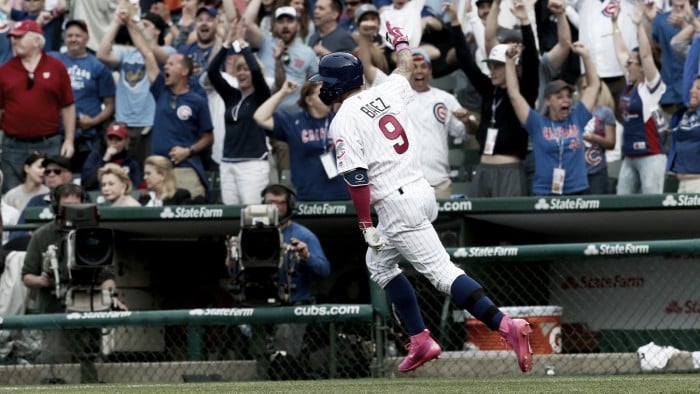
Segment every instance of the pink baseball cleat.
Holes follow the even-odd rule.
[[[403,372],[413,371],[425,363],[434,359],[438,358],[442,350],[439,344],[432,338],[428,329],[425,329],[424,331],[411,337],[410,343],[405,346],[409,352],[402,362],[398,365],[398,371]]]
[[[503,340],[512,346],[517,358],[520,369],[524,372],[529,372],[532,367],[532,351],[529,340],[529,335],[532,331],[530,324],[523,319],[512,319],[508,316],[504,315],[499,327],[498,331]]]

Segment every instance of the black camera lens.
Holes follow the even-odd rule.
[[[76,230],[75,242],[76,258],[78,264],[88,267],[97,267],[111,264],[113,256],[113,234],[111,230],[102,228],[84,228]]]

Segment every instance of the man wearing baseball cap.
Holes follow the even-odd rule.
[[[4,132],[0,167],[5,177],[3,191],[9,190],[22,182],[23,170],[23,162],[29,151],[40,151],[52,155],[61,155],[67,158],[73,157],[76,115],[71,82],[65,66],[57,59],[45,53],[43,32],[38,23],[32,20],[22,20],[8,33],[15,56],[0,67],[0,95],[3,99],[0,106],[3,115],[0,121],[0,127]],[[64,136],[59,132],[62,127],[64,131]]]
[[[268,74],[274,70],[275,86],[281,87],[285,81],[293,81],[301,86],[307,78],[318,72],[318,60],[313,50],[298,39],[298,35],[301,27],[299,19],[295,9],[289,6],[283,6],[275,9],[274,13],[273,32],[264,31],[254,22],[256,18],[248,12],[254,7],[249,7],[244,16],[248,40],[251,46],[258,48],[258,56]],[[272,171],[282,172],[290,169],[290,163],[287,143],[271,138],[272,151],[277,166],[273,165]],[[287,113],[295,113],[303,110],[298,104],[301,88],[284,97],[277,109]]]
[[[88,28],[85,20],[72,20],[66,21],[64,36],[64,42],[67,49],[65,53],[52,52],[51,55],[61,60],[68,70],[74,95],[77,115],[75,142],[76,153],[72,160],[73,169],[79,171],[89,153],[100,146],[102,135],[102,124],[108,120],[114,113],[115,94],[116,89],[113,76],[110,70],[92,54],[87,51],[87,44],[89,39]]]
[[[196,33],[196,41],[179,47],[178,52],[190,58],[193,64],[194,69],[190,79],[190,86],[203,95],[207,95],[198,82],[201,75],[206,72],[209,64],[221,46],[221,40],[216,36],[217,26],[217,9],[212,6],[205,6],[199,8],[196,13],[195,29]]]
[[[305,80],[318,71],[318,63],[316,55],[310,47],[302,43],[297,39],[300,26],[300,22],[295,9],[289,6],[284,6],[274,9],[273,33],[264,31],[251,19],[245,18],[247,35],[250,45],[259,48],[258,55],[268,75],[274,71],[275,86],[282,86],[283,81],[290,80],[302,85]],[[298,89],[286,97],[278,108],[285,112],[292,113],[301,111],[300,107],[296,104],[300,96]]]
[[[480,162],[471,183],[470,197],[511,197],[528,195],[528,184],[523,165],[523,161],[527,154],[528,136],[516,116],[506,89],[505,67],[506,53],[509,47],[502,44],[494,46],[485,61],[488,67],[490,76],[484,75],[478,66],[473,54],[467,46],[454,5],[448,4],[446,8],[451,20],[451,34],[460,68],[464,71],[472,85],[482,96],[480,122],[475,132],[480,148]],[[529,105],[534,106],[539,86],[539,55],[537,51],[534,34],[526,13],[522,13],[521,26],[524,48],[519,58],[520,91]]]
[[[82,167],[81,176],[81,185],[87,190],[98,190],[100,186],[98,180],[98,170],[108,163],[115,163],[122,167],[129,176],[135,188],[142,182],[141,171],[140,166],[136,159],[130,155],[127,149],[129,142],[129,131],[127,126],[123,123],[117,122],[112,122],[106,129],[105,133],[106,137],[105,146],[100,149],[91,151]]]

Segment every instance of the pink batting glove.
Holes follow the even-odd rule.
[[[401,27],[392,27],[389,21],[386,21],[386,26],[387,30],[386,35],[386,39],[395,49],[399,50],[399,48],[403,49],[403,47],[408,47],[408,38],[403,32]]]

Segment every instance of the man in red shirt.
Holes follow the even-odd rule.
[[[37,151],[42,152],[50,156],[59,154],[69,159],[74,154],[74,137],[76,122],[76,114],[70,78],[64,65],[57,59],[47,55],[44,51],[45,42],[41,27],[33,20],[24,20],[17,23],[9,34],[14,56],[0,67],[0,127],[4,132],[0,168],[4,174],[3,193],[22,182],[22,163],[28,152]],[[59,133],[61,120],[65,136]]]

